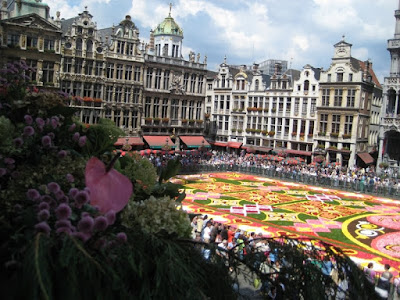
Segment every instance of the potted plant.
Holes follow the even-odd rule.
[[[258,112],[262,112],[263,110],[263,108],[262,107],[258,107],[257,110]]]
[[[195,119],[189,119],[189,123],[194,123],[195,121]]]
[[[338,132],[331,132],[330,135],[331,137],[336,138],[340,135],[339,134]]]
[[[379,165],[380,168],[383,169],[387,169],[388,167],[388,163],[384,162],[381,162]]]
[[[318,135],[321,136],[326,136],[326,132],[319,132]]]
[[[275,135],[275,131],[269,131],[268,134],[270,137],[274,136]]]
[[[150,122],[154,119],[151,117],[145,117],[145,122],[149,123]]]
[[[268,133],[268,131],[267,130],[263,130],[262,133],[263,135],[267,135]]]
[[[304,132],[300,132],[300,137],[304,137],[305,136]]]
[[[269,112],[269,109],[268,108],[264,108],[264,112]]]
[[[276,108],[272,108],[271,112],[272,111],[274,114],[276,112]]]
[[[350,139],[351,138],[351,134],[344,134],[342,135],[343,139]]]
[[[182,121],[182,124],[184,124],[188,123],[188,119],[182,119],[181,123]]]
[[[231,130],[232,132],[236,132],[238,130],[236,128],[232,128]]]
[[[164,117],[163,119],[162,117],[162,122],[164,123],[168,123],[170,119],[168,117]]]
[[[237,132],[241,134],[243,131],[242,129],[238,129]]]
[[[198,119],[197,118],[196,123],[201,124],[203,123],[203,120],[202,119]]]
[[[297,135],[297,132],[292,132],[292,134],[291,134],[293,137]]]
[[[311,134],[310,132],[308,135],[308,138],[312,138],[313,136],[312,132]]]
[[[205,116],[206,119],[209,119],[210,117],[210,113],[206,113]]]
[[[158,123],[161,119],[158,117],[154,117],[153,120],[154,122]]]

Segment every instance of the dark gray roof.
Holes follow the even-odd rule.
[[[293,69],[289,69],[283,74],[287,74],[286,75],[291,77],[291,80],[292,82],[296,80],[300,79],[300,77],[301,71]]]
[[[110,37],[113,32],[112,26],[107,28],[100,29],[97,31],[97,35],[98,39],[104,43],[105,43],[106,37],[107,36],[108,36],[110,40]],[[117,28],[114,28],[114,33],[116,29]]]
[[[74,18],[66,19],[62,19],[61,22],[61,29],[63,33],[64,36],[68,31],[71,27],[72,29],[72,23],[73,25],[74,21],[78,19],[80,17],[72,17]]]
[[[321,68],[316,68],[312,67],[312,71],[313,70],[315,75],[314,76],[316,80],[320,80],[320,77],[322,70]]]
[[[207,74],[206,75],[207,79],[214,79],[215,76],[218,75],[218,72],[207,70]]]

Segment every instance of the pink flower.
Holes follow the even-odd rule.
[[[116,237],[117,237],[118,242],[123,243],[127,242],[127,235],[123,232],[119,232],[121,233],[118,233]]]
[[[45,124],[44,120],[41,118],[36,118],[36,120],[35,120],[37,125],[39,128],[43,128]]]
[[[54,193],[57,200],[59,200],[65,196],[64,192],[61,190],[57,191],[59,192]]]
[[[87,216],[83,218],[78,222],[78,230],[85,233],[90,233],[92,230],[94,225],[94,221],[92,217],[88,216]]]
[[[85,173],[86,186],[91,190],[91,206],[98,206],[101,213],[105,213],[111,210],[118,212],[126,206],[132,194],[133,186],[129,178],[123,175],[114,169],[108,170],[102,161],[95,157],[93,157],[87,162]]]
[[[55,212],[57,217],[57,219],[61,220],[68,219],[71,215],[72,211],[68,204],[62,203],[57,208]]]
[[[33,135],[35,132],[35,131],[32,126],[27,126],[24,128],[23,135],[28,137]]]
[[[53,141],[55,137],[55,134],[52,132],[50,132],[47,134]]]
[[[35,189],[29,189],[27,192],[27,198],[30,200],[36,201],[37,200],[40,198],[40,193]]]
[[[48,195],[44,195],[41,197],[41,201],[45,202],[49,204],[53,201],[54,201],[52,197]]]
[[[68,203],[69,202],[69,198],[68,197],[64,195],[63,197],[62,195],[62,197],[58,199],[59,203]]]
[[[24,117],[26,124],[31,125],[33,122],[33,120],[31,116],[29,115],[25,115]]]
[[[15,164],[15,160],[12,158],[7,157],[9,158],[4,158],[4,163],[7,165],[11,165]]]
[[[0,177],[1,177],[7,174],[7,169],[4,168],[0,168]]]
[[[48,222],[42,221],[44,222],[41,222],[35,225],[35,228],[37,232],[42,232],[46,234],[46,235],[50,235],[51,228],[50,227],[47,223]]]
[[[57,119],[54,118],[56,117],[52,117],[50,123],[53,129],[57,128],[57,127],[59,123]]]
[[[50,212],[46,209],[42,209],[44,210],[40,210],[37,216],[39,221],[46,221],[48,220],[50,216]]]
[[[50,191],[51,192],[55,194],[60,191],[60,187],[57,183],[53,182],[52,182],[47,185],[47,186]]]
[[[61,228],[57,228],[56,231],[57,234],[60,234],[65,233],[63,234],[71,235],[72,233],[72,229],[69,227],[59,227]]]
[[[94,219],[94,225],[93,229],[96,231],[104,231],[108,226],[108,222],[105,216],[99,216]]]

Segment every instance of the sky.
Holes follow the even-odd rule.
[[[292,68],[301,70],[306,64],[325,69],[329,68],[334,51],[333,45],[343,39],[352,45],[352,56],[360,60],[371,59],[375,73],[382,84],[385,76],[389,76],[390,68],[390,56],[387,50],[387,40],[394,37],[395,22],[394,11],[399,8],[399,0],[44,0],[50,7],[50,14],[54,17],[57,11],[61,11],[61,17],[66,19],[76,16],[87,7],[98,27],[102,28],[116,25],[128,15],[139,29],[141,40],[148,42],[150,32],[168,16],[170,2],[172,2],[172,16],[184,32],[183,55],[186,60],[190,51],[201,54],[200,62],[207,55],[207,69],[216,71],[226,55],[228,64],[241,65],[250,65],[269,59],[287,60]]]

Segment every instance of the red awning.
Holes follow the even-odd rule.
[[[118,138],[117,142],[113,145],[117,146],[130,145],[132,146],[143,145],[144,145],[142,138],[138,137],[128,137],[124,138]]]
[[[179,136],[179,137],[184,144],[189,148],[199,148],[203,146],[207,148],[211,147],[210,146],[210,144],[205,140],[203,136]]]
[[[169,136],[143,136],[143,137],[147,143],[148,143],[150,148],[156,149],[160,149],[167,145],[171,147],[171,148],[175,148],[175,145]]]
[[[228,145],[228,143],[224,142],[214,142],[213,144],[214,146],[227,147]]]
[[[311,156],[312,154],[312,152],[299,150],[287,149],[285,152],[289,154],[300,155],[307,156]]]
[[[374,161],[373,157],[368,153],[366,152],[362,153],[357,153],[358,156],[363,160],[365,164],[372,164]]]
[[[240,142],[236,142],[230,141],[227,146],[231,148],[235,148],[237,149],[241,147],[242,145],[242,143]]]

